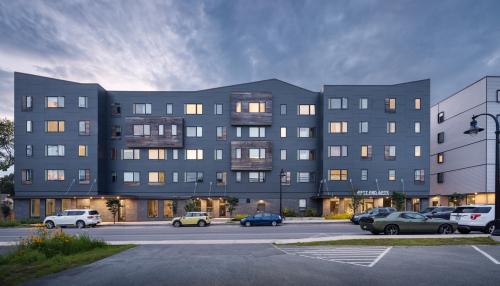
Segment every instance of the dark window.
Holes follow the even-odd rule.
[[[216,136],[217,140],[226,140],[226,127],[224,127],[218,126],[216,129]]]
[[[500,102],[500,90],[497,90],[496,99],[497,102]]]
[[[117,176],[116,172],[112,172],[111,174],[112,182],[116,182],[117,180]]]
[[[438,123],[440,123],[444,122],[444,112],[439,112],[438,115],[438,119],[437,117]]]
[[[282,115],[286,115],[287,113],[287,105],[285,104],[281,104],[280,107],[280,114]]]
[[[247,204],[251,203],[251,199],[249,198],[247,198],[246,201]]]
[[[89,215],[97,215],[100,213],[96,212],[98,211],[92,210],[90,212],[89,210]]]
[[[33,179],[32,176],[32,170],[30,169],[23,169],[22,172],[22,184],[32,184]]]
[[[22,99],[22,111],[32,111],[33,105],[33,100],[32,96],[23,96]]]
[[[120,103],[113,103],[111,106],[111,112],[112,116],[120,116],[121,114],[121,110]]]
[[[437,173],[437,183],[440,184],[444,183],[444,173]]]
[[[437,141],[439,145],[440,144],[444,143],[444,132],[439,132],[437,137]]]
[[[113,125],[115,126],[112,126],[112,131],[111,138],[114,139],[119,139],[121,136],[121,126],[117,125]]]

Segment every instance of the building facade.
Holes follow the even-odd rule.
[[[15,168],[15,211],[17,217],[43,217],[68,208],[96,208],[106,219],[112,219],[104,204],[108,198],[118,198],[122,205],[118,219],[125,221],[166,219],[184,213],[186,204],[194,204],[196,209],[210,212],[215,217],[229,217],[228,198],[236,198],[238,202],[233,214],[279,210],[281,181],[282,205],[300,214],[310,209],[319,214],[353,212],[349,197],[354,193],[365,196],[363,209],[390,204],[388,198],[393,190],[407,193],[409,207],[417,209],[424,204],[429,192],[428,169],[430,80],[393,85],[361,86],[324,86],[321,92],[311,91],[274,79],[197,91],[108,91],[97,84],[83,84],[15,72],[15,148],[17,152]]]
[[[495,171],[495,124],[491,119],[483,116],[477,118],[478,125],[486,129],[474,136],[466,135],[462,133],[469,128],[472,116],[484,113],[500,114],[500,77],[487,76],[472,84],[434,105],[431,109],[431,179],[431,205],[447,205],[481,203],[494,203],[495,199],[494,189]]]

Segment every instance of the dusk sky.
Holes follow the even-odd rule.
[[[445,97],[486,75],[500,75],[500,1],[257,1],[14,1],[2,0],[0,4],[0,100],[0,116],[13,117],[13,72],[17,71],[82,82],[95,82],[110,90],[195,90],[271,78],[277,78],[316,91],[320,91],[323,84],[389,84],[431,78],[433,102]]]

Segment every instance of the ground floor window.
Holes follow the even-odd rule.
[[[148,200],[147,205],[147,211],[148,217],[153,218],[158,217],[158,200]]]
[[[31,207],[30,216],[34,218],[36,218],[40,217],[40,199],[31,199],[30,203]]]
[[[62,210],[63,211],[69,209],[71,209],[72,208],[71,203],[71,199],[62,199],[62,204],[61,202]]]
[[[90,209],[90,199],[77,199],[76,202],[76,208],[79,209]]]
[[[213,200],[209,199],[207,200],[206,201],[206,211],[210,214],[212,214],[213,210]]]
[[[174,216],[173,207],[173,201],[171,200],[164,200],[164,206],[163,213],[164,217],[170,218]]]
[[[46,216],[55,215],[56,213],[55,199],[46,199],[45,202],[45,208]]]

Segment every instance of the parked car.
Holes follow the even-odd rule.
[[[282,223],[283,219],[279,214],[267,213],[256,213],[258,214],[251,215],[246,217],[241,220],[240,219],[240,224],[247,227],[252,226],[268,225],[277,226],[277,225]]]
[[[458,226],[458,223],[439,218],[429,218],[417,212],[394,212],[384,217],[369,217],[360,222],[361,229],[372,232],[374,234],[383,233],[387,235],[396,235],[402,233],[430,233],[451,234],[455,232]]]
[[[363,213],[358,214],[354,214],[351,218],[351,222],[352,222],[357,225],[363,218],[374,217],[384,217],[391,213],[396,211],[396,208],[384,207],[382,208],[374,208],[367,211]]]
[[[450,219],[450,214],[456,209],[453,207],[436,206],[434,207],[429,207],[420,212],[422,214],[430,218],[437,218]]]
[[[97,210],[87,209],[72,209],[70,210],[66,210],[54,216],[49,216],[45,218],[43,222],[45,226],[49,229],[51,229],[57,226],[75,226],[79,228],[84,228],[87,226],[96,226],[102,222],[101,217]]]
[[[480,231],[491,234],[494,230],[495,209],[495,205],[469,205],[457,207],[450,215],[450,220],[458,223],[458,231],[463,234],[471,233],[469,231]]]
[[[210,225],[211,221],[211,219],[207,212],[187,212],[186,215],[185,215],[181,217],[177,217],[173,218],[172,223],[173,227],[188,226],[195,226],[204,227]]]

